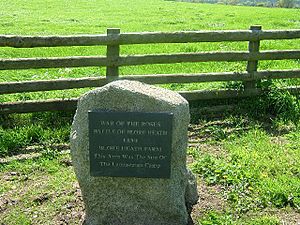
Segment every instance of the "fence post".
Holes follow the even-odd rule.
[[[256,60],[254,61],[248,61],[247,66],[247,71],[250,75],[252,77],[254,76],[254,72],[256,72],[258,67],[258,61]],[[249,43],[248,47],[249,53],[252,53],[259,52],[260,42],[259,38],[258,40],[253,41],[249,41]],[[244,82],[244,89],[256,88],[256,81],[252,80],[254,81],[250,81]],[[261,31],[262,27],[263,26],[257,25],[253,26],[250,26],[250,30],[254,33],[258,34]]]
[[[120,46],[117,42],[117,44],[109,45],[107,45],[107,52],[106,54],[108,62],[115,64],[118,60],[120,52]],[[106,69],[106,78],[109,80],[113,80],[119,76],[119,67],[114,65],[110,66],[107,66]],[[118,40],[120,32],[120,29],[118,28],[111,28],[107,29],[107,36],[111,36],[115,37],[115,40]]]

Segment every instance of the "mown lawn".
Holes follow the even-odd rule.
[[[118,27],[123,32],[168,31],[203,30],[247,30],[251,25],[260,24],[265,29],[299,29],[300,24],[299,17],[300,13],[299,9],[288,9],[228,6],[221,5],[199,4],[158,0],[149,0],[146,5],[144,0],[121,0],[107,1],[103,0],[85,1],[50,0],[41,2],[36,0],[28,1],[13,0],[8,2],[1,0],[0,5],[1,9],[0,34],[41,35],[104,34],[109,27]],[[246,62],[237,62],[229,63],[225,62],[213,63],[191,63],[163,65],[130,66],[121,68],[121,74],[195,73],[203,72],[244,71],[246,67]],[[132,54],[139,54],[185,52],[216,51],[247,50],[247,42],[234,43],[224,42],[220,43],[171,44],[121,46],[121,54],[127,55]],[[7,81],[33,80],[101,76],[105,75],[105,68],[87,68],[40,69],[36,70],[0,71],[0,82]],[[105,55],[105,47],[95,46],[97,47],[65,47],[24,49],[0,48],[0,58],[23,57],[70,56],[91,55]],[[75,90],[31,93],[0,96],[0,102],[14,100],[76,97],[86,91],[86,89]],[[260,62],[259,69],[293,69],[300,67],[299,60],[284,60],[282,61],[266,61]],[[287,40],[283,41],[263,41],[260,49],[298,49],[300,44],[299,40]],[[164,85],[164,87],[176,90],[191,90],[224,87],[225,82],[200,84]]]
[[[194,119],[190,129],[190,146],[188,150],[191,168],[198,175],[200,197],[204,196],[194,210],[193,217],[196,224],[300,224],[300,132],[297,120],[300,113],[299,98],[273,92],[267,99],[256,99],[248,103],[249,111],[262,114],[254,117],[250,115],[234,116],[219,120],[204,120]],[[250,25],[259,24],[265,29],[300,29],[300,9],[279,9],[201,4],[156,0],[143,1],[139,0],[118,0],[110,1],[102,0],[82,1],[52,0],[40,1],[0,0],[0,34],[43,35],[102,34],[110,27],[119,27],[124,32],[200,30],[224,30],[249,29]],[[58,113],[37,113],[33,114],[0,116],[0,224],[80,224],[83,216],[83,206],[78,185],[71,164],[69,152],[69,133],[73,114],[64,112]],[[244,71],[247,63],[223,63],[191,63],[168,65],[134,66],[121,68],[121,74],[195,73],[202,72],[233,71]],[[0,82],[12,81],[104,76],[105,68],[65,68],[33,70],[0,71]],[[139,54],[207,51],[247,50],[247,43],[229,43],[168,44],[125,46],[121,48],[122,54]],[[105,47],[60,47],[27,49],[0,48],[0,58],[87,55],[105,55]],[[19,100],[77,97],[88,89],[5,95],[0,95],[0,102]],[[271,61],[260,62],[259,69],[300,69],[299,60]],[[204,84],[162,85],[173,90],[188,90],[226,87],[238,84],[214,83]],[[299,49],[300,40],[286,41],[263,41],[260,49]],[[279,82],[273,82],[274,86],[294,85],[300,83],[295,79]]]

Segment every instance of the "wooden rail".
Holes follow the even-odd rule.
[[[263,79],[275,79],[300,78],[300,70],[274,70],[272,71],[264,71],[254,72],[254,76],[251,76],[251,74],[246,72],[232,72],[214,73],[192,74],[168,74],[146,75],[134,75],[117,77],[112,79],[119,80],[125,79],[130,80],[135,80],[150,84],[159,84],[182,83],[210,82],[225,81],[255,81]],[[6,82],[0,83],[0,94],[6,94],[30,92],[60,90],[79,88],[92,87],[99,87],[103,86],[109,82],[105,77],[89,77],[87,78],[66,79],[48,80],[33,81],[13,82]]]
[[[13,70],[47,68],[82,67],[106,67],[106,77],[100,77],[33,81],[17,82],[0,82],[0,94],[6,94],[43,91],[60,90],[89,87],[100,87],[113,80],[123,79],[136,80],[151,84],[184,83],[226,81],[242,81],[244,85],[244,90],[211,90],[187,92],[180,92],[187,100],[199,100],[248,97],[261,95],[264,90],[256,88],[256,82],[262,79],[275,79],[300,78],[300,70],[258,71],[258,64],[259,60],[273,60],[300,59],[300,50],[284,50],[260,51],[260,41],[265,40],[295,39],[300,38],[300,30],[263,31],[260,26],[251,26],[250,30],[240,31],[197,31],[164,33],[160,32],[144,33],[120,33],[120,29],[108,29],[106,35],[51,36],[42,37],[28,36],[0,35],[0,47],[28,48],[39,47],[84,46],[104,45],[108,47],[106,56],[88,56],[45,58],[0,58],[0,70]],[[129,75],[119,77],[119,68],[123,66],[196,62],[224,62],[247,61],[247,67],[244,72],[231,72],[188,74]],[[222,42],[225,41],[249,41],[248,51],[208,52],[144,55],[135,55],[125,56],[119,54],[121,45],[142,44],[212,42]],[[0,103],[0,114],[61,110],[72,110],[76,108],[77,99],[55,100],[16,102]],[[298,87],[290,87],[286,90],[296,93],[300,90]]]
[[[143,55],[116,57],[114,60],[108,57],[72,57],[50,58],[28,58],[6,59],[0,59],[0,70],[30,69],[47,68],[83,67],[102,66],[113,67],[138,65],[159,64],[188,63],[186,62],[210,62],[214,61],[217,62],[227,61],[225,62],[246,61],[271,60],[296,59],[300,59],[300,50],[285,50],[283,51],[264,51],[252,53],[239,51],[240,52],[215,52],[193,53],[150,55]]]
[[[52,111],[72,111],[76,110],[78,98],[72,98],[70,99],[56,99],[31,101],[2,103],[0,106],[0,114],[23,113],[37,112]],[[259,96],[263,94],[265,90],[255,88],[242,91],[244,90],[210,90],[188,91],[183,91],[177,92],[189,101],[200,100],[210,100],[232,98],[241,98]],[[290,87],[285,89],[286,90],[293,94],[300,93],[300,87]]]
[[[88,35],[66,36],[46,36],[44,37],[28,36],[0,35],[0,47],[30,48],[37,47],[47,47],[70,46],[81,46],[116,45],[141,44],[164,43],[183,43],[206,42],[238,41],[250,41],[267,40],[290,39],[300,38],[300,30],[287,30],[261,31],[258,33],[254,33],[250,30],[245,30],[243,31],[201,31],[179,32],[161,33],[163,32],[139,33],[123,33],[117,36],[101,35]]]

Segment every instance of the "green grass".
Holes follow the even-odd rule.
[[[166,30],[170,31],[179,30],[196,30],[219,29],[244,29],[254,24],[261,24],[267,29],[290,28],[295,28],[299,27],[299,21],[297,16],[300,10],[295,9],[279,9],[248,7],[199,4],[154,0],[148,0],[146,5],[143,0],[134,0],[130,1],[122,0],[109,1],[105,0],[84,1],[80,0],[75,3],[67,0],[59,1],[48,0],[41,2],[36,0],[28,1],[14,0],[10,2],[1,1],[2,10],[1,33],[10,34],[45,34],[104,33],[108,27],[120,27],[124,31],[149,31]]]
[[[167,31],[198,30],[224,30],[249,29],[250,25],[259,24],[265,29],[299,29],[299,20],[295,19],[299,17],[299,9],[277,9],[252,7],[199,4],[158,0],[151,0],[146,3],[142,0],[135,0],[131,1],[121,0],[107,1],[103,0],[85,1],[81,0],[72,2],[66,0],[58,1],[49,0],[42,3],[36,0],[26,1],[13,0],[9,2],[0,1],[1,11],[0,34],[42,35],[104,34],[109,27],[120,27],[122,32]],[[223,62],[213,63],[190,63],[166,65],[151,65],[122,67],[120,71],[121,75],[132,74],[186,73],[233,71],[244,71],[246,67],[246,62],[237,62],[231,63]],[[246,50],[247,42],[237,43],[224,42],[219,43],[173,44],[165,44],[122,46],[121,53],[125,55],[130,54],[169,53],[180,52]],[[0,82],[11,81],[70,78],[105,75],[105,68],[64,68],[62,69],[45,69],[10,71],[0,71]],[[83,55],[105,55],[105,48],[100,46],[94,47],[66,47],[23,49],[1,48],[0,58],[23,57],[78,56]],[[58,91],[40,93],[30,93],[0,96],[0,102],[20,100],[76,97],[85,92],[86,89]],[[268,61],[260,62],[259,69],[290,69],[300,68],[299,60],[284,60],[282,61]],[[262,41],[260,49],[299,49],[299,40],[286,40],[284,41]],[[168,85],[162,86],[175,90],[189,90],[219,88],[226,85],[220,81],[215,83]],[[300,83],[294,80],[293,84]]]
[[[70,160],[68,155],[62,154],[58,154],[54,157],[50,157],[46,154],[42,154],[39,158],[32,159],[28,159],[24,161],[14,161],[5,165],[5,167],[0,167],[1,181],[2,185],[1,186],[0,193],[1,197],[4,201],[3,209],[0,214],[0,220],[5,224],[50,224],[51,221],[55,222],[55,218],[59,216],[62,212],[66,212],[69,203],[72,209],[72,203],[77,201],[75,195],[76,189],[74,185],[76,185],[76,180],[73,168],[63,163],[67,160]],[[81,206],[80,205],[74,206],[73,210]],[[76,221],[77,218],[72,218]]]
[[[265,218],[260,216],[256,219],[254,215],[266,209],[276,209],[281,210],[290,208],[299,213],[300,213],[300,145],[299,138],[300,132],[299,127],[290,128],[278,134],[278,127],[265,129],[263,124],[244,121],[238,125],[236,119],[229,118],[224,127],[217,125],[208,127],[201,131],[210,135],[209,143],[216,145],[221,146],[223,154],[214,154],[201,149],[190,149],[189,152],[196,160],[192,167],[193,171],[199,175],[208,185],[220,185],[224,188],[222,194],[229,204],[229,206],[224,213],[212,211],[200,219],[200,224],[281,224],[278,217],[270,215]],[[234,128],[239,132],[229,132]],[[245,131],[249,126],[251,130]],[[241,131],[237,128],[245,128]],[[249,217],[249,213],[253,214]],[[257,222],[249,222],[253,220]]]
[[[61,113],[40,113],[24,115],[20,115],[0,116],[0,120],[1,124],[0,129],[0,157],[6,156],[10,156],[22,152],[26,153],[26,146],[37,145],[50,146],[54,144],[59,144],[68,142],[69,138],[70,127],[72,120],[72,113],[59,112]]]
[[[202,225],[280,225],[280,223],[279,219],[273,216],[264,216],[257,218],[250,218],[237,220],[233,219],[232,215],[225,213],[226,214],[222,214],[215,212],[210,212],[204,217],[200,223]]]
[[[227,119],[216,121],[200,121],[197,126],[203,127],[197,130],[197,137],[204,138],[201,143],[205,143],[205,147],[193,147],[189,148],[188,154],[194,158],[194,163],[189,166],[197,174],[199,182],[205,183],[205,185],[216,186],[221,190],[220,196],[227,206],[222,210],[212,208],[196,218],[196,224],[211,225],[225,224],[240,225],[252,225],[256,224],[273,225],[281,224],[284,215],[292,215],[300,220],[300,132],[299,127],[293,126],[279,125],[272,127],[268,124],[261,123],[246,117],[228,117]],[[83,210],[82,201],[76,192],[78,188],[75,175],[70,163],[70,155],[44,144],[38,155],[32,158],[22,159],[12,159],[8,157],[2,157],[8,162],[0,164],[0,197],[8,204],[2,205],[0,220],[6,224],[47,224],[51,221],[62,221],[71,212],[78,216],[67,220],[73,224],[79,224]],[[208,201],[202,198],[201,202]],[[21,153],[27,153],[17,149]]]
[[[287,210],[287,213],[299,213],[300,196],[299,157],[300,142],[299,117],[300,106],[299,99],[287,93],[279,93],[276,87],[300,84],[297,79],[272,82],[265,81],[260,85],[273,88],[268,95],[258,99],[246,100],[241,107],[249,110],[248,116],[230,118],[215,124],[210,121],[199,123],[203,128],[196,134],[205,138],[205,144],[211,148],[218,145],[222,150],[222,154],[218,155],[204,149],[190,148],[189,153],[195,158],[195,163],[192,167],[206,185],[220,186],[222,190],[221,197],[228,205],[224,211],[210,210],[197,218],[198,224],[264,224],[271,225],[280,224],[281,218],[277,213],[265,213],[265,209],[278,210]],[[104,34],[109,27],[118,27],[124,32],[203,30],[247,30],[251,25],[260,24],[265,29],[299,29],[299,9],[287,9],[198,4],[158,0],[150,0],[146,2],[142,0],[113,0],[69,1],[71,0],[23,1],[18,0],[8,1],[0,0],[0,34],[27,35],[53,35]],[[69,154],[61,154],[57,146],[67,144],[73,113],[33,113],[35,114],[0,116],[0,159],[8,162],[0,163],[0,204],[4,199],[5,205],[0,207],[0,221],[6,224],[47,224],[51,222],[67,220],[72,224],[78,224],[80,220],[80,213],[73,216],[72,212],[82,212],[82,203],[78,200],[75,174],[67,162],[71,159]],[[246,62],[222,63],[189,63],[169,65],[153,65],[122,67],[120,71],[121,75],[132,74],[185,73],[235,71],[245,71]],[[105,68],[72,68],[0,71],[0,82],[105,76]],[[121,54],[140,54],[215,51],[247,50],[247,42],[235,43],[218,43],[133,45],[121,47]],[[100,46],[93,47],[68,47],[24,49],[0,48],[0,58],[72,56],[89,55],[105,55],[105,48]],[[89,89],[57,91],[1,95],[0,102],[39,99],[77,97]],[[173,90],[185,90],[206,89],[239,86],[235,83],[220,83],[161,85]],[[299,60],[284,60],[282,61],[263,61],[259,63],[259,70],[284,69],[300,69]],[[261,50],[290,49],[299,49],[300,40],[287,40],[283,41],[261,41]],[[39,153],[35,158],[23,159],[23,155],[31,157],[33,153]]]

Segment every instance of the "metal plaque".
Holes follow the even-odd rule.
[[[170,178],[171,162],[172,126],[173,114],[169,113],[154,113],[132,112],[118,112],[93,110],[88,112],[89,128],[89,142],[90,172],[91,176],[127,177],[156,178]]]

